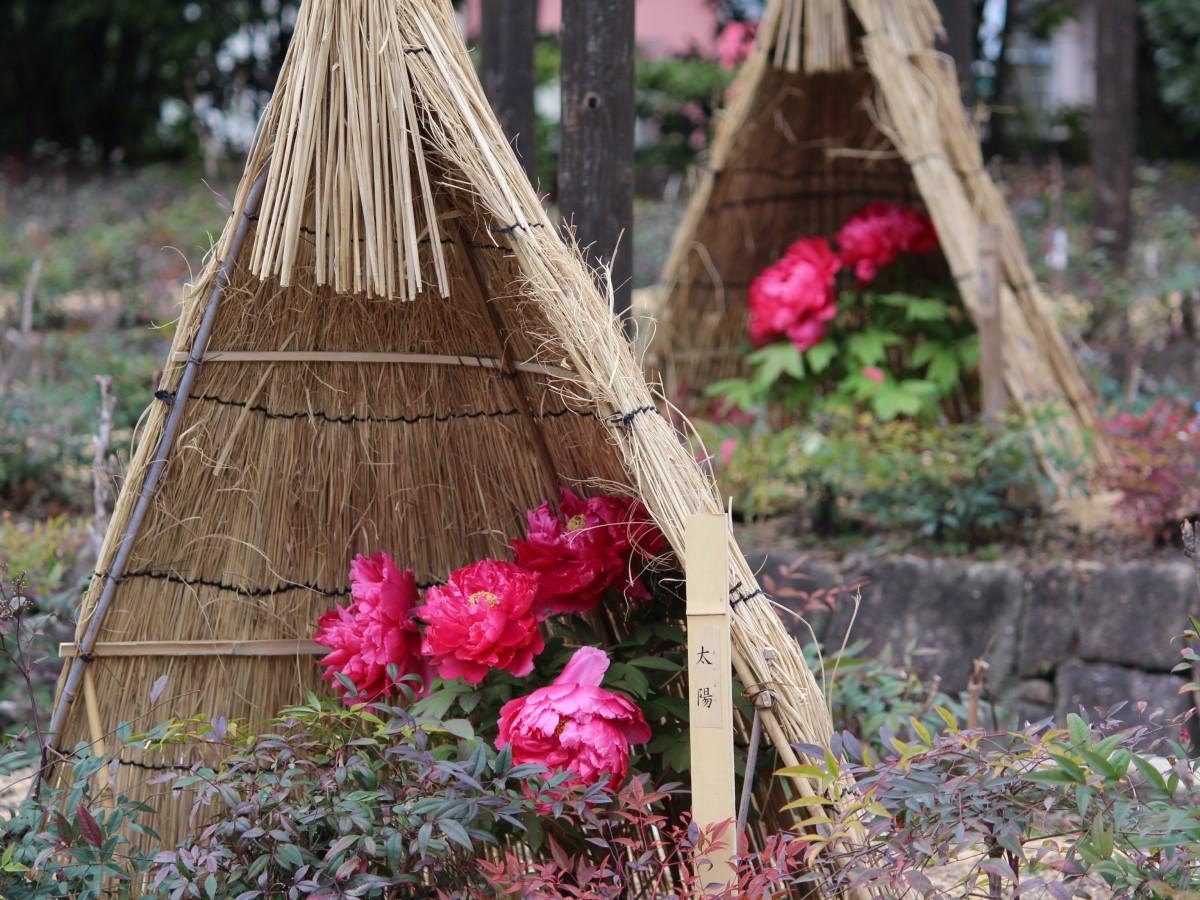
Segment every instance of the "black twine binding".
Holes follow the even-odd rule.
[[[118,757],[114,760],[120,765],[131,767],[146,771],[175,771],[193,773],[200,767],[198,764],[190,766],[179,764],[162,764],[146,763],[121,757]]]
[[[189,400],[207,402],[222,406],[240,408],[263,415],[266,419],[291,420],[316,419],[330,424],[349,425],[360,423],[387,424],[418,424],[422,422],[442,423],[457,420],[512,417],[522,415],[522,411],[514,407],[488,411],[473,411],[458,413],[421,413],[409,416],[400,415],[387,417],[348,415],[335,416],[321,411],[309,411],[279,412],[257,404],[252,405],[244,401],[233,400],[207,394],[190,394]],[[597,418],[594,413],[565,408],[531,413],[534,418],[550,419],[571,416],[586,418]],[[155,397],[162,402],[171,402],[176,395],[174,391],[155,391]],[[515,373],[507,373],[507,377],[514,377]]]
[[[327,589],[311,583],[301,582],[282,584],[275,587],[244,587],[215,580],[197,577],[186,577],[173,573],[150,569],[124,573],[115,580],[119,583],[131,578],[143,578],[166,581],[187,586],[202,586],[250,597],[266,597],[298,590],[304,590],[328,597],[344,597],[350,594],[349,588],[335,590]],[[95,577],[107,578],[112,574],[108,572],[94,572]]]
[[[503,228],[491,231],[494,234],[499,234],[503,235],[510,234],[519,229],[533,229],[545,227],[544,223],[525,223],[517,222]]]
[[[756,588],[755,590],[745,593],[741,592],[741,582],[731,591],[734,595],[730,602],[730,607],[734,608],[740,604],[746,602],[759,596],[767,596],[766,592],[761,588]]]
[[[122,757],[117,757],[113,760],[120,765],[135,768],[146,771],[155,772],[171,771],[194,774],[205,768],[216,771],[220,767],[198,763],[190,765],[180,764],[163,764],[147,763]],[[262,774],[278,770],[279,766],[249,766],[245,767],[239,767],[238,771]],[[172,790],[183,790],[178,787],[172,787]]]
[[[634,419],[639,415],[650,412],[659,413],[659,410],[654,405],[645,405],[634,409],[625,413],[618,413],[609,417],[609,422],[618,423],[629,429]]]
[[[298,582],[282,584],[274,588],[258,587],[244,587],[215,580],[197,577],[186,577],[173,573],[150,569],[127,572],[115,579],[119,583],[132,578],[143,578],[166,581],[190,587],[201,586],[254,598],[268,597],[297,590],[303,590],[331,598],[339,598],[349,596],[351,592],[349,588],[330,589],[308,582]],[[426,582],[416,582],[416,586],[422,590],[445,583],[441,581],[435,580]],[[109,572],[94,572],[93,576],[99,578],[111,577]]]

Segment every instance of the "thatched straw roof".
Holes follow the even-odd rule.
[[[657,407],[605,298],[573,247],[566,246],[544,212],[483,96],[447,1],[305,0],[284,67],[234,201],[234,214],[187,297],[158,396],[145,419],[92,586],[82,601],[76,654],[64,668],[51,734],[60,752],[102,738],[124,721],[141,730],[169,717],[222,716],[260,722],[319,685],[310,639],[316,619],[348,592],[348,565],[353,555],[385,549],[426,583],[481,557],[507,555],[507,540],[522,533],[525,511],[567,487],[639,494],[676,552],[689,514],[723,510],[716,490]],[[735,665],[746,685],[767,681],[763,647],[778,650],[773,678],[785,687],[766,728],[784,760],[794,759],[791,742],[825,743],[831,728],[821,691],[731,542]],[[199,757],[197,747],[183,746],[168,752],[122,751],[118,786],[136,796],[151,792],[145,767],[188,766]],[[170,841],[184,825],[165,812],[153,824]],[[624,610],[609,609],[607,625],[615,634],[626,626]],[[154,705],[150,687],[165,674],[168,686]]]
[[[1049,302],[1037,284],[1005,202],[984,167],[978,138],[963,109],[951,61],[934,50],[941,23],[931,0],[771,0],[753,52],[737,81],[730,106],[721,117],[704,176],[678,232],[663,276],[658,328],[651,346],[650,365],[660,365],[672,389],[694,388],[743,373],[748,282],[800,235],[832,235],[849,216],[874,200],[923,205],[936,225],[949,269],[969,313],[975,316],[980,303],[978,240],[981,223],[998,226],[1001,233],[1003,277],[1001,296],[1009,393],[1022,410],[1053,402],[1063,413],[1045,438],[1045,468],[1065,487],[1068,474],[1057,464],[1058,451],[1106,462],[1109,454],[1099,435],[1089,447],[1085,438],[1095,426],[1094,404]]]

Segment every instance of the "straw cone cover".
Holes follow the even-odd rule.
[[[51,740],[60,751],[102,740],[124,721],[141,730],[170,717],[221,716],[258,723],[320,686],[319,647],[308,641],[318,618],[349,594],[349,561],[384,548],[426,588],[472,560],[506,556],[508,538],[523,533],[525,512],[561,491],[624,493],[641,498],[673,549],[680,552],[687,516],[722,509],[716,490],[659,409],[591,272],[551,225],[483,97],[448,1],[305,0],[275,94],[264,116],[228,221],[200,280],[188,291],[161,386],[147,414],[92,584],[82,602],[76,652],[64,665]],[[821,692],[731,539],[735,664],[744,682],[785,684],[767,730],[787,761],[792,742],[825,743],[831,727]],[[147,766],[189,766],[206,757],[203,746],[122,750],[116,787],[135,796],[154,796]],[[168,841],[186,829],[187,799],[154,798],[161,810],[153,826]],[[770,674],[760,654],[768,644],[780,653]]]
[[[1078,489],[1075,459],[1098,471],[1110,460],[1110,451],[1096,429],[1095,404],[1050,304],[1038,286],[1008,208],[985,167],[977,135],[964,110],[951,61],[935,49],[942,24],[932,0],[769,0],[754,52],[740,74],[718,127],[703,178],[678,229],[661,280],[659,325],[648,353],[650,368],[661,367],[669,389],[684,393],[746,372],[747,288],[758,273],[783,255],[788,244],[802,236],[832,237],[843,222],[873,202],[924,206],[935,225],[949,274],[971,316],[978,316],[981,296],[979,234],[983,223],[999,228],[1002,280],[998,296],[1003,318],[1007,390],[1017,408],[1028,412],[1048,404],[1061,414],[1039,425],[1043,465],[1061,495]]]

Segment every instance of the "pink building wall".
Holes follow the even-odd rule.
[[[715,55],[716,15],[707,0],[636,0],[636,28],[639,51],[647,57],[658,58],[696,51],[710,57]],[[562,0],[539,0],[539,29],[541,33],[557,32],[561,26]],[[473,37],[478,33],[481,4],[488,0],[467,0],[467,33]]]

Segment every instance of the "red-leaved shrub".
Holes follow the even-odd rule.
[[[1113,483],[1123,494],[1123,506],[1135,528],[1156,540],[1161,540],[1176,532],[1180,521],[1200,514],[1200,416],[1184,405],[1158,401],[1142,414],[1120,413],[1105,424],[1117,454]]]

